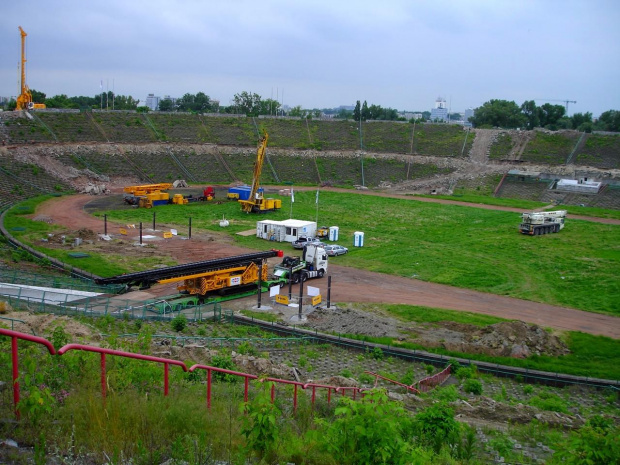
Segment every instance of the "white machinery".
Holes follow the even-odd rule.
[[[328,265],[328,257],[325,249],[321,246],[310,244],[304,247],[302,257],[284,257],[282,263],[274,267],[274,279],[279,280],[281,284],[288,282],[289,278],[295,284],[310,278],[320,278],[324,276],[327,271]]]
[[[520,224],[519,231],[524,234],[535,235],[540,235],[550,233],[556,233],[563,229],[565,220],[567,214],[567,210],[561,210],[557,211],[522,213],[522,223]]]

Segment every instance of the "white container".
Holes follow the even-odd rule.
[[[339,231],[339,227],[337,226],[332,226],[330,227],[329,228],[329,240],[332,241],[337,241],[338,239]]]
[[[357,231],[355,232],[354,233],[354,246],[357,247],[362,247],[364,242],[364,232]]]

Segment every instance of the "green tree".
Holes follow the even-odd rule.
[[[514,128],[524,127],[526,123],[526,119],[525,115],[521,113],[520,107],[513,101],[500,100],[492,99],[474,110],[474,116],[471,121],[475,127],[491,127]]]
[[[36,103],[45,103],[46,101],[46,94],[42,92],[38,91],[34,89],[30,89],[30,90],[32,97],[32,101]]]
[[[540,122],[538,114],[538,110],[536,104],[534,100],[526,101],[521,105],[521,112],[525,115],[526,119],[526,125],[527,129],[533,129],[539,126]]]
[[[362,122],[367,120],[370,119],[370,113],[367,102],[365,100],[362,106],[361,113]]]
[[[255,93],[250,93],[245,91],[240,94],[235,94],[233,98],[233,105],[238,113],[246,114],[246,116],[257,116],[260,114],[261,106],[261,96]]]
[[[158,108],[159,111],[169,112],[174,111],[174,105],[171,99],[170,98],[166,98],[159,101]]]
[[[265,115],[277,115],[280,113],[281,107],[280,103],[273,99],[265,99],[260,102],[260,113],[258,114]]]
[[[558,121],[564,116],[565,112],[565,107],[562,105],[554,105],[547,103],[538,108],[538,115],[541,127],[544,127],[553,130],[557,128]]]
[[[620,132],[620,111],[613,110],[609,110],[601,114],[595,126],[596,129],[604,131],[616,132]]]
[[[353,113],[353,117],[354,121],[360,121],[361,115],[361,105],[359,99],[356,103],[355,109],[354,109]]]
[[[46,106],[49,108],[79,108],[77,103],[72,100],[65,94],[61,94],[46,99]]]

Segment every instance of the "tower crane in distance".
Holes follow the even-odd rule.
[[[577,104],[577,101],[570,100],[566,99],[567,100],[551,99],[534,99],[536,100],[548,102],[563,102],[566,110],[566,115],[568,115],[568,107],[569,103]]]
[[[27,34],[19,25],[19,29],[21,36],[21,89],[20,94],[17,98],[16,110],[46,109],[46,104],[34,103],[32,100],[32,95],[26,81],[26,63],[25,42]]]

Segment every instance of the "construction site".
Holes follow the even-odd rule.
[[[462,429],[458,447],[470,440],[471,454],[453,453],[449,463],[552,463],[560,436],[574,434],[600,418],[617,428],[620,423],[617,284],[620,195],[620,137],[571,131],[472,129],[454,125],[363,122],[344,121],[108,111],[55,111],[33,101],[24,77],[17,111],[0,113],[0,184],[3,240],[0,333],[5,365],[0,372],[0,394],[4,406],[1,432],[17,437],[23,417],[36,422],[45,414],[24,400],[40,389],[18,372],[19,362],[31,353],[18,350],[17,342],[41,348],[36,362],[44,366],[51,360],[74,360],[53,381],[54,394],[71,392],[70,378],[82,370],[90,376],[79,395],[96,396],[116,416],[120,392],[135,387],[138,397],[168,398],[170,391],[200,393],[201,402],[185,410],[207,416],[214,411],[233,422],[233,403],[260,399],[261,386],[270,386],[264,397],[293,417],[299,412],[330,412],[337,396],[360,402],[377,387],[415,416],[445,401]],[[289,243],[300,236],[297,225],[311,224],[313,232],[322,222],[339,231],[350,254],[328,258],[323,241],[296,250]],[[0,459],[29,464],[40,446],[0,438]],[[229,442],[212,430],[214,455],[200,463],[216,463],[244,434],[230,426]],[[132,372],[134,365],[105,361],[106,356],[164,365],[161,371]],[[91,449],[72,463],[101,463],[103,455]],[[51,394],[40,402],[75,414],[71,403],[54,402]],[[99,366],[81,355],[65,355],[72,351],[99,353]],[[282,235],[264,232],[281,219]],[[474,193],[490,202],[461,201]],[[137,457],[136,440],[123,449]],[[31,362],[21,364],[22,373],[35,369]],[[302,463],[326,463],[281,456]],[[150,457],[145,463],[170,463]],[[116,463],[134,463],[126,455]],[[73,426],[62,423],[63,436]]]

